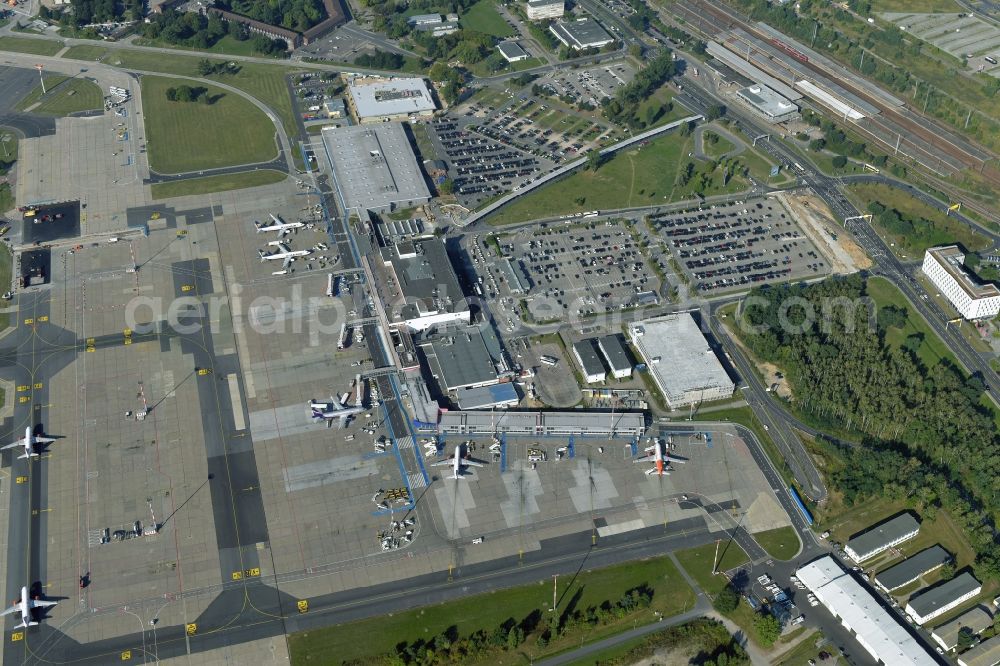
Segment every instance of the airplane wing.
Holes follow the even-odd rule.
[[[51,443],[57,440],[54,438],[37,436],[33,439],[37,443]]]
[[[485,463],[469,458],[463,458],[460,464],[475,467],[485,467]]]
[[[637,463],[650,462],[655,460],[655,455],[651,454],[648,454],[639,458],[635,458],[632,462]]]
[[[34,607],[49,607],[57,605],[57,601],[33,600],[32,599],[31,604]]]
[[[17,447],[24,447],[24,438],[16,441],[10,444],[0,447],[0,450],[6,450],[11,449]],[[47,440],[43,440],[39,439],[36,441],[49,441]]]
[[[444,460],[432,463],[431,462],[431,466],[454,466],[453,457],[450,457]]]
[[[9,615],[19,611],[20,609],[20,605],[13,605],[0,613],[0,617]]]
[[[283,261],[282,265],[282,269],[286,269],[289,267],[292,262],[292,257],[290,256],[286,256]]]
[[[672,456],[665,456],[664,459],[667,462],[671,464],[676,463],[682,464],[686,464],[687,459],[683,459]]]

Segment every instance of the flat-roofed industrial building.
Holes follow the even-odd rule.
[[[631,358],[619,334],[611,334],[598,338],[597,344],[598,348],[611,371],[612,376],[617,379],[631,377],[633,368]]]
[[[507,42],[502,42],[497,45],[498,50],[507,62],[513,63],[528,59],[531,56],[515,41],[509,41]]]
[[[923,624],[947,612],[979,594],[982,589],[982,584],[966,571],[951,579],[922,591],[911,597],[904,610],[919,624]]]
[[[801,567],[796,572],[798,578],[835,617],[852,633],[857,641],[877,662],[894,666],[926,666],[937,663],[932,656],[909,632],[897,619],[886,610],[869,590],[860,583],[834,559],[828,554]]]
[[[965,256],[956,245],[941,247],[937,247],[926,250],[922,267],[922,271],[950,302],[963,317],[970,320],[991,318],[1000,313],[1000,288],[991,283],[981,284],[975,281],[964,266]]]
[[[402,123],[386,123],[382,125],[333,127],[324,128],[321,133],[323,145],[328,159],[332,166],[334,183],[344,208],[353,212],[372,211],[382,213],[399,208],[408,208],[428,202],[432,198]]]
[[[630,340],[641,356],[656,384],[671,408],[676,408],[713,400],[731,398],[735,390],[735,385],[691,314],[686,312],[630,324],[628,330]]]
[[[755,84],[737,91],[737,96],[742,102],[759,116],[772,123],[781,123],[799,117],[799,107],[775,91],[761,84]]]
[[[584,378],[587,383],[595,383],[604,381],[606,377],[606,370],[597,353],[593,339],[587,339],[575,343],[573,346],[573,354],[582,372]]]
[[[952,557],[945,549],[938,545],[934,545],[875,575],[875,581],[878,586],[887,591],[895,590],[908,584],[951,561]]]
[[[509,411],[496,412],[480,411],[450,411],[441,413],[439,431],[443,434],[479,435],[504,434],[517,437],[547,437],[592,436],[630,438],[641,436],[645,429],[645,415],[641,412],[591,412],[576,410],[567,412]]]
[[[861,534],[849,540],[845,546],[845,553],[855,561],[860,562],[870,558],[917,535],[920,525],[914,516],[908,513],[904,513],[873,527]]]
[[[348,83],[348,103],[359,124],[378,123],[394,120],[432,116],[437,107],[432,94],[424,79],[416,77],[406,78],[378,79],[363,78],[353,79]]]
[[[980,605],[973,608],[954,619],[933,629],[930,636],[946,651],[950,651],[958,645],[960,631],[964,628],[971,632],[975,637],[993,625],[993,616],[987,609]]]
[[[590,48],[600,48],[614,42],[614,38],[598,23],[589,17],[585,17],[572,21],[558,21],[549,26],[549,30],[561,43],[573,50],[582,50]]]

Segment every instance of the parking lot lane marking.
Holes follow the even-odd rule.
[[[235,373],[227,374],[227,379],[233,416],[235,430],[245,430],[246,426],[244,416],[243,403],[242,398],[240,393],[238,377]]]

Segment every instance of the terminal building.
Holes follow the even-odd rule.
[[[906,613],[918,624],[923,624],[947,612],[979,594],[982,589],[982,584],[969,573],[964,572],[951,579],[920,592],[911,597],[905,608]]]
[[[983,642],[958,656],[957,660],[958,666],[994,666],[1000,662],[1000,634]]]
[[[870,529],[848,541],[844,549],[846,554],[856,562],[861,562],[918,535],[920,524],[910,513],[903,513]]]
[[[584,378],[587,383],[595,383],[604,381],[606,377],[606,371],[596,351],[593,339],[587,339],[573,344],[573,354],[582,372]]]
[[[761,84],[756,84],[739,90],[736,94],[738,99],[759,116],[769,122],[775,124],[785,122],[799,117],[799,109],[797,105],[773,90]]]
[[[378,275],[379,286],[385,296],[391,296],[385,300],[390,328],[404,327],[412,332],[421,332],[437,326],[470,324],[471,318],[470,310],[446,251],[444,244],[435,239],[420,241],[405,241],[381,248],[382,267]]]
[[[412,119],[432,116],[437,107],[430,91],[423,78],[372,79],[352,79],[348,84],[348,103],[352,113],[360,124],[389,122],[393,120]]]
[[[684,312],[650,320],[630,324],[628,330],[630,340],[641,356],[657,386],[672,409],[697,404],[701,402],[731,398],[735,390],[735,385],[708,342],[690,312]]]
[[[587,16],[573,21],[558,21],[549,26],[549,30],[562,44],[573,50],[581,50],[593,48],[598,49],[614,42],[614,38],[608,34],[600,24]]]
[[[951,561],[952,557],[945,549],[938,545],[934,545],[877,574],[874,579],[877,585],[887,592],[900,588],[918,579],[922,576],[938,568]]]
[[[959,634],[962,629],[971,632],[973,636],[977,636],[993,624],[993,617],[989,611],[980,605],[975,607],[950,621],[933,629],[930,636],[946,651],[950,651],[958,645],[959,639]]]
[[[440,434],[483,435],[503,434],[514,437],[545,437],[594,436],[624,438],[639,438],[645,430],[645,415],[641,412],[591,412],[577,410],[568,412],[474,411],[442,411],[438,427]]]
[[[344,209],[360,214],[366,211],[384,213],[399,208],[410,208],[430,201],[430,193],[402,123],[386,123],[376,126],[327,127],[322,130],[322,142],[333,171],[333,179]]]
[[[517,391],[512,383],[506,382],[493,385],[474,388],[461,388],[456,393],[458,406],[462,410],[468,410],[516,407],[520,400]]]
[[[796,573],[799,579],[854,637],[863,648],[879,663],[895,666],[924,666],[937,663],[930,652],[925,649],[894,616],[887,612],[878,599],[835,560],[830,556],[824,556],[799,568]]]
[[[964,267],[965,256],[956,245],[932,248],[925,252],[922,271],[965,319],[972,320],[993,318],[1000,312],[1000,289],[993,283],[981,284],[974,280]]]
[[[526,4],[526,15],[529,20],[536,20],[555,19],[563,16],[565,9],[564,0],[529,0]]]
[[[417,340],[416,344],[423,352],[429,367],[441,390],[445,392],[484,387],[499,383],[499,375],[508,370],[498,343],[489,327],[472,326],[456,328],[450,327],[440,333]]]
[[[616,334],[604,336],[598,339],[598,348],[611,371],[612,376],[617,379],[631,377],[633,368],[630,356],[624,345],[620,335]]]

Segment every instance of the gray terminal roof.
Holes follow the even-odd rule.
[[[780,94],[761,84],[755,84],[740,90],[739,94],[767,115],[775,117],[798,111],[798,107]]]
[[[932,635],[945,649],[950,650],[954,648],[958,642],[959,631],[964,627],[971,629],[977,635],[993,624],[993,616],[982,606],[976,606],[958,617],[933,629]]]
[[[422,344],[432,368],[439,377],[443,390],[451,390],[462,387],[498,381],[498,376],[494,362],[481,333],[477,327],[451,330],[427,344]]]
[[[922,591],[910,598],[906,606],[921,617],[925,617],[937,609],[947,605],[958,598],[981,586],[980,582],[966,571],[949,580]]]
[[[630,369],[632,365],[629,355],[625,348],[620,335],[618,334],[605,335],[599,339],[599,347],[612,370],[621,370]]]
[[[919,523],[910,513],[903,513],[870,529],[863,533],[849,540],[846,545],[861,557],[897,540],[919,528]]]
[[[328,128],[322,131],[323,144],[333,167],[335,180],[346,207],[351,210],[380,210],[390,208],[394,205],[406,205],[410,202],[422,203],[430,199],[430,194],[421,170],[402,124],[397,122],[379,124]]]
[[[589,18],[585,18],[574,21],[560,21],[552,25],[552,30],[556,31],[572,46],[579,49],[606,44],[612,38],[599,23]]]
[[[406,303],[401,309],[400,316],[403,320],[415,319],[424,313],[435,312],[454,312],[468,310],[468,305],[443,243],[436,239],[429,239],[421,242],[403,243],[383,249],[382,253],[391,263]]]
[[[880,585],[888,590],[893,590],[914,580],[923,574],[946,563],[951,560],[951,556],[945,549],[938,545],[934,545],[877,574],[875,578]]]

